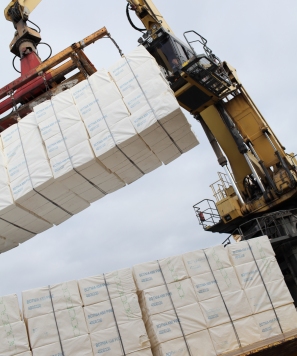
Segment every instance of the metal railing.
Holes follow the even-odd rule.
[[[204,199],[198,203],[193,206],[196,215],[199,222],[199,224],[203,226],[204,230],[207,230],[209,226],[212,226],[218,223],[221,219],[220,215],[219,214],[214,201],[209,199]]]
[[[240,225],[229,237],[221,243],[225,246],[231,243],[231,238],[238,240],[234,237],[239,237],[239,240],[247,240],[251,238],[267,235],[271,240],[281,238],[290,238],[297,237],[297,212],[296,208],[291,210],[283,210],[267,214],[261,217],[253,219]]]
[[[230,179],[227,174],[220,172],[218,172],[219,180],[210,185],[211,189],[212,189],[213,195],[217,202],[227,197],[227,195],[226,190],[230,187],[232,187],[232,183],[231,183]]]

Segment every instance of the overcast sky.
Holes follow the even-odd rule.
[[[42,286],[85,277],[180,253],[221,243],[227,236],[204,232],[196,218],[192,206],[203,199],[213,197],[209,185],[217,180],[217,172],[221,170],[200,126],[191,116],[187,116],[201,144],[167,166],[162,167],[124,188],[95,203],[91,207],[62,224],[39,235],[15,249],[0,256],[0,295],[15,293]],[[208,44],[215,54],[235,67],[242,82],[266,119],[289,152],[297,151],[296,136],[296,116],[297,76],[296,64],[297,2],[290,0],[279,1],[273,0],[212,0],[204,1],[154,0],[157,6],[177,36],[182,38],[184,31],[193,29],[208,39]],[[123,49],[126,54],[136,47],[139,33],[130,27],[125,14],[126,0],[90,0],[86,2],[63,0],[43,0],[31,16],[31,20],[37,23],[42,29],[42,39],[52,46],[54,54],[105,26]],[[0,88],[19,76],[12,68],[11,63],[13,56],[7,48],[14,35],[13,25],[1,18],[1,67]],[[118,59],[118,53],[109,40],[103,39],[86,49],[86,53],[97,68],[107,67]],[[44,60],[47,56],[47,48],[39,47]],[[141,25],[134,15],[135,23]]]

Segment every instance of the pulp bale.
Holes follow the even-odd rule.
[[[107,300],[103,302],[86,306],[84,307],[84,311],[89,333],[95,332],[110,328],[115,326],[115,319],[116,321],[118,325],[124,324],[130,322],[134,320],[142,319],[141,310],[138,301],[137,295],[135,294],[124,294],[120,297],[115,298],[111,300]],[[115,315],[114,319],[113,311]]]
[[[108,294],[106,286],[103,275],[97,275],[99,276],[90,277],[83,279],[79,280],[78,283],[84,307],[86,306],[98,303],[109,300]],[[136,292],[135,282],[134,282],[131,269],[128,268],[126,269],[119,270],[105,274],[105,276],[108,287],[109,294],[112,299]]]
[[[230,316],[233,321],[252,315],[251,307],[243,290],[235,292],[230,293],[223,296],[224,300],[219,296],[199,302],[208,327],[209,328],[230,322]]]
[[[61,341],[63,350],[65,355],[78,356],[93,356],[92,348],[89,335],[85,335],[77,337],[70,339]],[[55,343],[48,345],[33,349],[33,356],[51,356],[53,355],[58,356],[62,356],[62,352],[60,343]]]
[[[47,314],[53,312],[52,306],[51,299],[48,287],[43,287],[21,292],[22,296],[23,314],[25,319],[27,319]],[[52,285],[50,287],[54,309],[56,311],[64,310],[64,309],[82,306],[82,302],[79,291],[77,281],[68,281],[60,284]]]
[[[182,255],[188,274],[191,277],[196,275],[203,274],[208,272],[215,271],[225,268],[232,267],[228,254],[226,250],[222,244],[217,246],[211,247],[204,250],[199,250],[191,252],[186,253]]]
[[[11,294],[13,295],[9,295],[0,297],[0,326],[3,326],[12,323],[18,322],[22,320],[22,315],[19,307],[18,298],[16,294]]]
[[[10,323],[0,326],[0,352],[1,356],[12,356],[29,351],[30,351],[27,334],[26,327],[23,321],[18,321],[20,322]]]
[[[235,268],[239,281],[241,285],[244,289],[258,285],[263,285],[263,279],[265,283],[268,283],[277,280],[283,279],[283,275],[281,271],[277,261],[275,257],[267,257],[267,258],[243,264],[235,266]]]
[[[215,348],[218,355],[230,351],[236,350],[247,346],[257,342],[261,341],[259,330],[253,316],[250,316],[245,318],[237,320],[232,324],[231,322],[208,329]]]
[[[254,314],[262,312],[273,308],[277,308],[285,305],[293,303],[293,299],[285,283],[284,279],[280,279],[263,285],[259,285],[245,289],[245,293],[247,297],[251,307]]]
[[[217,296],[220,296],[220,292],[223,295],[233,292],[240,291],[241,289],[236,273],[233,267],[229,267],[227,268],[223,268],[215,271],[197,275],[192,277],[191,278],[198,300],[201,301]]]
[[[55,312],[55,315],[51,313],[28,319],[27,324],[30,344],[33,349],[59,342],[59,334],[62,341],[67,340],[88,334],[86,323],[82,307],[73,307],[67,309]]]
[[[217,354],[215,351],[212,341],[209,334],[208,330],[202,330],[202,331],[185,336],[185,339],[182,337],[177,338],[160,344],[153,349],[153,356],[166,356],[170,355],[179,356],[189,356],[188,347],[192,355],[207,356],[216,356]]]
[[[275,255],[268,237],[266,236],[262,236],[257,238],[251,239],[248,241],[241,241],[235,244],[229,244],[227,247],[231,261],[234,266],[247,263],[255,261],[253,259],[259,260],[275,256]]]
[[[170,283],[188,278],[188,274],[185,268],[183,260],[181,256],[174,256],[159,260],[160,268],[157,261],[149,262],[133,266],[133,274],[137,288],[140,291],[162,285],[166,282],[166,283]],[[164,276],[165,282],[162,276],[162,272]],[[162,270],[161,274],[160,266]]]
[[[116,327],[111,328],[97,332],[91,333],[90,335],[94,354],[103,353],[107,355],[122,355],[123,353],[120,341],[121,338],[126,355],[146,349],[150,347],[150,342],[146,332],[145,327],[142,320],[136,320],[131,322],[119,325],[119,329],[120,337]]]
[[[140,304],[143,312],[145,322],[149,316],[171,310],[173,308],[173,304],[177,308],[196,303],[198,301],[192,284],[190,279],[185,279],[180,281],[174,282],[167,284],[167,287],[164,285],[144,290],[139,293],[140,300]]]
[[[162,343],[175,339],[179,338],[184,335],[189,335],[206,329],[206,323],[198,303],[188,305],[180,308],[176,308],[176,314],[174,310],[170,310],[162,313],[150,316],[146,322],[146,326],[149,337],[153,348]],[[181,326],[184,332],[182,334]],[[179,320],[181,324],[180,327]]]

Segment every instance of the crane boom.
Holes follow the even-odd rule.
[[[216,202],[216,208],[220,217],[220,222],[214,226],[207,226],[206,230],[231,233],[236,226],[258,214],[268,213],[284,206],[288,208],[296,207],[297,187],[297,166],[293,156],[286,153],[285,149],[244,88],[237,75],[236,70],[227,63],[220,60],[207,45],[207,40],[195,31],[188,31],[184,33],[186,44],[175,37],[169,26],[151,0],[127,0],[147,30],[139,40],[155,58],[159,64],[163,68],[180,105],[200,121],[207,137],[211,137],[211,144],[217,156],[220,165],[225,169],[225,173],[220,176],[219,188],[212,185]],[[200,42],[205,52],[197,55],[193,46],[193,42]]]

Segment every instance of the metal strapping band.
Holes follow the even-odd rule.
[[[122,350],[124,356],[126,356],[126,355],[122,338],[120,332],[119,325],[118,325],[114,310],[113,304],[110,295],[108,285],[106,279],[105,274],[103,274],[104,281],[106,288],[107,292],[111,307],[113,316],[115,323],[117,331],[119,337]]]
[[[26,166],[27,170],[31,185],[32,189],[32,190],[45,199],[49,202],[62,210],[71,216],[73,216],[74,215],[50,199],[39,192],[34,188],[30,173],[28,164],[26,155],[24,149],[22,139],[20,133],[19,128],[17,125],[18,131],[18,133],[22,149],[26,164]]]
[[[62,130],[58,119],[52,101],[50,101],[54,112],[57,124],[58,124],[61,135],[65,144],[65,146],[69,159],[70,162],[74,171],[84,179],[91,185],[98,190],[104,195],[107,195],[107,192],[106,192],[99,187],[94,183],[91,181],[78,171],[74,167],[70,153],[68,149],[64,135]]]
[[[277,321],[281,331],[284,337],[284,333],[278,317],[274,306],[270,295],[265,282],[263,276],[261,272],[258,264],[248,240],[246,240],[250,250],[253,258],[256,265],[261,278],[263,284],[267,294],[273,310]]]
[[[35,235],[36,233],[26,229],[13,223],[2,218],[0,218],[0,220],[1,220],[13,226],[29,233],[31,233]]]
[[[211,267],[209,260],[206,253],[205,254],[205,250],[203,250],[205,256],[210,269],[215,282],[219,291],[221,298],[223,302],[229,318],[231,322],[237,341],[238,344],[240,349],[242,349],[242,346],[240,341],[239,336],[236,329],[232,318],[230,313],[223,296],[218,283],[216,279],[212,268]]]
[[[126,57],[124,57],[133,75],[136,80],[138,85],[142,92],[147,102],[155,117],[155,118],[165,132],[168,136],[172,142],[174,144],[181,154],[183,154],[182,150],[180,148],[173,139],[163,125],[159,120],[154,109],[153,108],[146,95],[145,92],[142,87],[130,64]]]
[[[160,264],[159,260],[157,260],[161,274],[162,278],[163,278],[164,284],[166,287],[167,292],[169,296],[172,306],[176,316],[178,322],[181,330],[182,335],[184,339],[188,353],[191,356],[192,356],[190,349],[190,348],[186,339],[186,337],[180,320],[177,313],[175,306],[173,302],[173,300],[166,281]]]
[[[50,285],[48,286],[49,292],[49,293],[51,301],[52,308],[54,317],[57,330],[59,339],[60,346],[61,348],[62,356],[66,356],[65,355],[63,348],[60,334],[57,321],[55,312],[53,303],[51,290]]]
[[[105,119],[102,109],[96,97],[93,89],[89,81],[88,79],[88,81],[89,85],[97,104],[102,116],[103,120],[104,120],[107,127],[113,140],[115,145],[119,150],[130,162],[131,163],[144,175],[145,173],[129,158],[122,150],[117,144],[114,138],[108,123]]]

